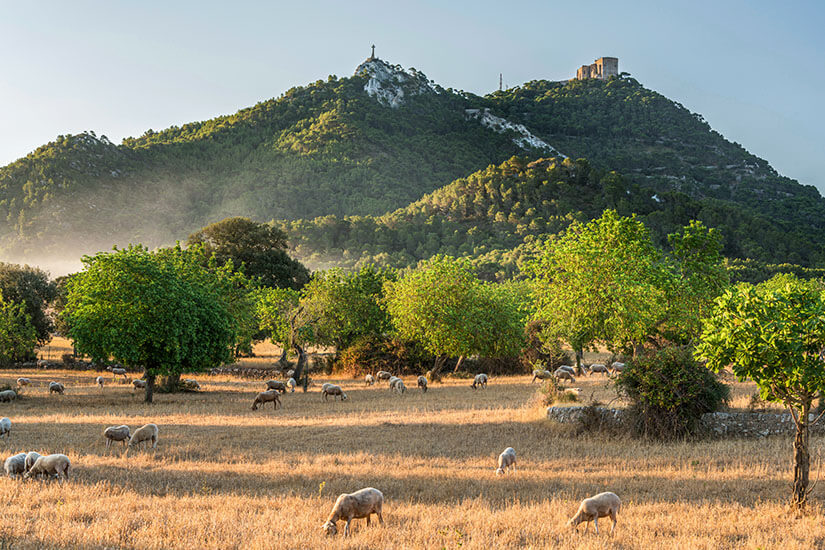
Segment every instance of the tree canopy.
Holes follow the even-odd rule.
[[[0,293],[0,364],[6,364],[35,358],[34,349],[38,342],[36,330],[23,304],[16,303],[4,300],[2,293]]]
[[[6,301],[21,304],[35,329],[38,343],[42,345],[50,339],[54,325],[46,310],[50,304],[57,296],[57,287],[46,272],[36,267],[15,265],[0,262],[0,291]]]

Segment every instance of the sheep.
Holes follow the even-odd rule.
[[[337,534],[337,521],[346,520],[344,531],[344,536],[350,536],[350,524],[353,519],[366,518],[367,527],[370,525],[370,514],[376,514],[380,524],[384,524],[382,515],[383,495],[379,490],[370,487],[362,489],[350,494],[343,493],[338,497],[328,518],[321,528],[329,536]]]
[[[533,370],[533,379],[531,380],[531,384],[535,382],[536,379],[542,380],[546,380],[550,379],[554,376],[550,371],[542,369]]]
[[[325,383],[322,387],[322,396],[325,401],[329,395],[336,396],[340,396],[342,401],[347,399],[347,395],[345,394],[340,386],[329,383]]]
[[[566,370],[559,368],[554,372],[554,376],[555,376],[557,380],[569,380],[575,384],[576,381],[572,374]]]
[[[7,476],[12,477],[21,477],[25,473],[26,453],[18,453],[20,454],[9,456],[4,463],[4,469]]]
[[[372,374],[366,374],[365,379],[365,385],[370,386],[374,385],[375,383],[375,379]]]
[[[405,385],[402,379],[396,377],[396,378],[392,379],[390,383],[390,389],[395,391],[396,393],[401,394],[405,393],[406,389]]]
[[[102,389],[104,385],[104,380],[102,376],[98,376],[97,378],[96,376],[96,385]]]
[[[598,373],[609,374],[609,371],[605,365],[600,363],[596,363],[588,366],[585,371],[588,375],[593,375],[591,374]]]
[[[195,391],[200,390],[200,385],[196,380],[192,379],[182,379],[181,382],[183,388],[190,391]]]
[[[106,440],[106,449],[109,449],[112,443],[119,440],[125,446],[130,438],[131,435],[129,426],[125,425],[121,425],[119,426],[114,426],[108,427],[104,430],[103,434]]]
[[[625,368],[626,364],[622,362],[615,362],[611,364],[610,368],[612,372],[612,374],[614,374],[622,372]]]
[[[43,359],[39,359],[36,364],[38,368],[40,368],[44,369],[48,367],[48,361],[47,361]]]
[[[289,378],[286,383],[287,388],[288,388],[291,393],[294,393],[297,384],[295,379],[293,378]]]
[[[34,451],[26,453],[25,464],[25,471],[27,472],[31,469],[34,464],[42,455]]]
[[[563,365],[557,368],[557,370],[561,369],[566,371],[570,373],[571,375],[575,376],[576,374],[576,370],[573,366]]]
[[[156,450],[158,441],[158,426],[152,423],[149,423],[136,430],[131,436],[128,443],[127,451],[132,448],[136,448],[140,445],[144,444],[147,442],[151,442],[152,448]]]
[[[621,502],[618,496],[611,492],[604,492],[592,497],[584,499],[581,503],[576,514],[566,524],[576,530],[578,525],[582,522],[586,522],[585,534],[589,526],[589,522],[593,520],[596,533],[599,533],[598,526],[598,518],[605,517],[610,517],[613,522],[610,533],[612,534],[617,522],[617,515],[621,506]]]
[[[141,389],[145,389],[147,385],[147,384],[146,380],[141,379],[137,379],[132,381],[132,384],[134,388],[134,390]]]
[[[515,451],[512,447],[508,447],[498,456],[498,466],[495,472],[497,476],[503,474],[511,468],[514,473],[516,470],[516,455]]]
[[[5,437],[7,443],[10,436],[11,422],[8,417],[3,417],[0,421],[0,437],[6,436]]]
[[[282,393],[286,393],[286,385],[282,382],[275,380],[268,380],[266,383],[266,390],[276,390]]]
[[[400,380],[401,379],[393,375],[388,380],[388,389],[391,391],[393,388],[396,380]]]
[[[262,410],[263,406],[266,402],[273,402],[273,410],[277,409],[279,405],[281,405],[279,394],[277,390],[267,390],[258,394],[253,401],[252,410],[257,410],[260,403]]]
[[[486,389],[488,380],[488,375],[481,373],[476,375],[473,382],[471,386],[473,389],[482,388]]]
[[[575,396],[577,398],[580,396],[581,392],[581,388],[566,388],[565,390],[564,388],[564,393]]]
[[[113,382],[116,378],[116,376],[123,376],[124,381],[128,381],[127,372],[125,368],[110,368],[111,371],[113,375]]]
[[[63,480],[68,481],[69,477],[70,461],[66,455],[62,454],[52,454],[37,458],[32,467],[24,474],[24,478],[26,479],[44,475],[51,475],[59,478],[63,475]]]
[[[13,390],[9,389],[9,390],[0,391],[0,402],[10,402],[16,398],[18,394]]]
[[[428,389],[428,382],[426,377],[422,375],[420,375],[417,379],[417,383],[418,387],[422,390],[423,393],[426,393]]]
[[[295,374],[295,370],[293,369],[291,369],[287,371],[286,376],[288,378],[293,378]]]
[[[51,381],[49,384],[49,394],[56,393],[63,395],[64,393],[65,387],[62,383],[58,382]]]
[[[17,385],[18,387],[27,386],[31,384],[31,380],[28,378],[22,377],[17,379]]]
[[[378,371],[375,376],[376,379],[382,381],[386,380],[387,381],[394,376],[390,373],[382,370],[383,371]]]

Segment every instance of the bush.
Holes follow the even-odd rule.
[[[661,440],[669,440],[698,434],[701,414],[717,411],[726,404],[729,397],[729,387],[717,380],[716,376],[693,359],[692,350],[678,347],[668,347],[639,359],[631,360],[615,383],[620,393],[632,402],[628,412],[631,430],[634,434]]]
[[[561,386],[557,380],[553,379],[544,381],[538,389],[541,404],[545,406],[551,406],[556,403],[566,403],[579,401],[576,394],[572,392],[568,392]]]
[[[364,337],[358,339],[351,345],[339,352],[333,371],[340,373],[346,373],[356,377],[362,376],[367,373],[374,373],[379,370],[384,370],[397,374],[421,374],[431,367],[434,358],[419,345],[397,339],[384,339],[373,337]]]
[[[6,365],[12,363],[36,359],[35,347],[37,343],[37,337],[36,330],[22,304],[4,301],[0,294],[0,364]]]

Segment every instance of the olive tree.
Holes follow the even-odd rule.
[[[813,400],[825,390],[825,289],[822,282],[801,280],[792,275],[781,275],[755,286],[743,282],[720,296],[710,317],[705,320],[700,343],[696,349],[696,357],[707,361],[707,367],[717,372],[729,366],[739,380],[753,379],[764,399],[781,403],[788,409],[796,429],[794,444],[794,475],[792,491],[792,506],[804,508],[808,493],[810,463],[809,446],[809,429],[820,417],[812,418],[811,411]]]
[[[4,364],[24,360],[34,356],[34,349],[38,342],[36,330],[26,309],[22,304],[4,300],[2,293],[0,293],[0,363]]]
[[[182,373],[202,371],[230,361],[238,339],[239,323],[233,315],[237,283],[230,269],[208,269],[202,265],[201,251],[182,250],[178,247],[152,253],[139,245],[83,258],[84,269],[69,280],[65,311],[70,336],[74,341],[78,352],[101,358],[111,358],[128,366],[144,368],[147,384],[145,401],[152,402],[156,376],[178,376]]]

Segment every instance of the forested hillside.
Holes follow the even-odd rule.
[[[591,217],[607,206],[641,214],[659,236],[695,217],[723,230],[728,256],[812,266],[825,265],[825,201],[815,189],[778,175],[768,164],[715,132],[700,116],[629,78],[562,82],[534,81],[483,97],[440,87],[414,69],[405,70],[377,59],[367,60],[348,78],[330,77],[229,115],[125,139],[119,146],[92,132],[59,138],[0,170],[0,250],[8,256],[34,251],[74,256],[125,243],[168,244],[229,215],[276,221],[289,232],[299,256],[317,265],[352,264],[369,259],[400,266],[440,251],[499,259],[537,234],[557,231],[571,219]],[[527,168],[531,160],[556,158]]]

